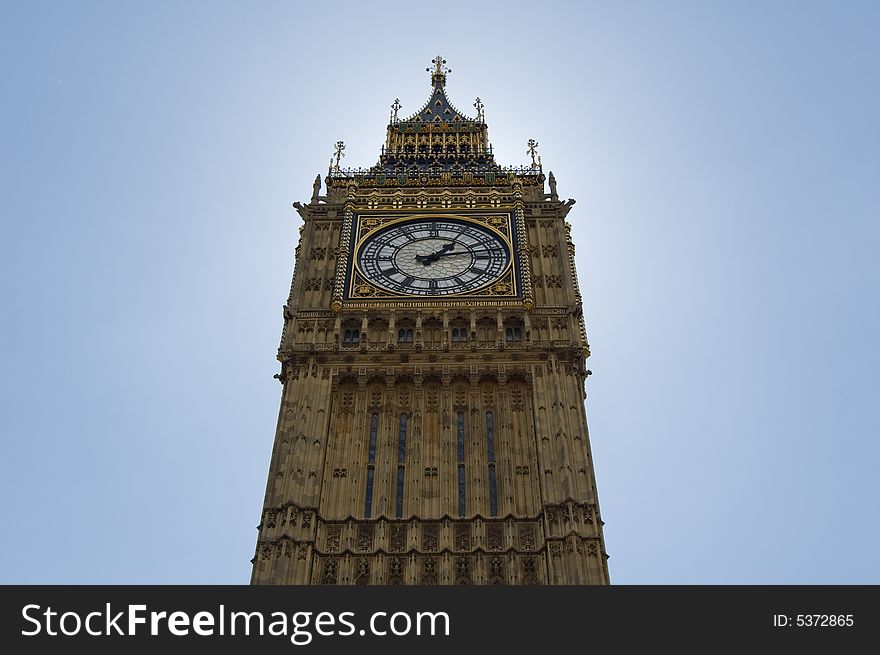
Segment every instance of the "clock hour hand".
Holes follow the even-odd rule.
[[[439,251],[435,251],[428,255],[415,255],[415,259],[422,262],[424,265],[428,265],[454,248],[455,244],[454,242],[452,243],[448,243],[442,246]]]

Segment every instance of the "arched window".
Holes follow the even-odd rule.
[[[505,331],[506,341],[518,341],[522,340],[522,326],[517,325],[506,327]]]
[[[403,513],[404,497],[405,463],[407,430],[408,418],[406,414],[401,414],[399,423],[398,444],[398,455],[397,472],[396,489],[397,493],[396,498],[396,518],[402,518]]]
[[[494,517],[497,516],[497,491],[496,470],[494,440],[494,416],[492,412],[486,412],[486,419],[487,449],[489,490],[490,516]]]
[[[466,510],[466,492],[465,469],[465,435],[464,412],[458,412],[457,417],[457,458],[458,480],[458,512],[460,517],[464,517]]]
[[[496,323],[494,319],[487,317],[483,317],[477,321],[477,329],[479,340],[482,342],[493,342],[501,336],[497,334]]]
[[[457,342],[466,340],[467,336],[466,332],[463,328],[452,328],[452,341]]]
[[[346,329],[343,336],[343,343],[352,344],[359,343],[360,339],[360,330],[356,328]]]
[[[414,332],[412,328],[401,328],[398,332],[398,343],[413,343]]]
[[[365,518],[371,518],[372,501],[376,450],[377,440],[378,414],[371,414],[370,426],[368,456],[366,493],[365,504]]]

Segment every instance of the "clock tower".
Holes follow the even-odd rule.
[[[457,110],[446,96],[447,63],[438,55],[431,68],[431,95],[417,113],[400,119],[400,102],[394,102],[379,162],[370,168],[342,168],[345,144],[338,141],[323,190],[319,175],[309,204],[293,203],[303,220],[279,351],[282,398],[252,573],[253,584],[608,584],[609,577],[584,405],[588,350],[568,216],[574,200],[559,201],[553,173],[546,182],[535,140],[528,141],[529,165],[505,168],[495,163],[482,104],[477,98],[474,117]]]

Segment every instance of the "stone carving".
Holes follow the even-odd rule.
[[[538,584],[537,567],[535,558],[531,556],[521,558],[521,575],[522,583],[526,585],[531,585]]]
[[[356,571],[355,584],[360,585],[368,585],[370,582],[370,566],[369,562],[366,558],[362,558],[357,561]]]
[[[323,569],[320,581],[323,584],[337,584],[338,566],[336,558],[326,558],[323,563]]]
[[[523,392],[521,387],[515,384],[510,391],[510,395],[511,409],[515,412],[522,412],[524,407],[523,402]]]
[[[438,550],[438,536],[439,526],[436,524],[424,524],[422,527],[422,550],[429,552],[432,552]]]
[[[374,525],[370,523],[371,524],[359,524],[357,530],[357,550],[363,552],[370,551],[373,549],[374,529]]]
[[[586,524],[593,524],[593,514],[592,509],[589,505],[586,505],[582,507],[583,522]]]
[[[491,523],[487,525],[487,540],[488,550],[493,551],[503,550],[504,530],[504,525],[497,523]]]
[[[429,387],[426,392],[426,411],[429,413],[436,413],[438,408],[438,394],[437,389],[433,387]]]
[[[523,550],[530,551],[535,549],[535,526],[529,523],[519,523],[519,536],[520,548]]]
[[[410,402],[410,392],[406,389],[401,389],[398,393],[398,402],[401,407],[408,407]]]
[[[489,559],[489,584],[504,584],[506,581],[504,567],[505,562],[503,558],[499,556],[496,556]]]
[[[402,523],[398,524],[392,524],[391,529],[390,550],[393,552],[403,552],[406,547],[406,541],[407,525]]]
[[[468,557],[457,557],[455,560],[455,584],[472,584],[470,560]]]
[[[337,552],[340,550],[341,538],[341,534],[342,530],[341,526],[330,526],[327,530],[327,538],[326,545],[328,552]]]
[[[485,407],[493,407],[495,402],[495,397],[493,389],[486,385],[483,389],[483,403]]]
[[[454,544],[455,550],[460,551],[467,551],[471,549],[471,525],[463,523],[455,524],[454,533],[455,531]]]
[[[404,562],[402,558],[398,557],[393,557],[389,559],[388,570],[388,584],[393,585],[398,585],[403,584],[403,578]]]
[[[437,570],[435,558],[425,558],[423,562],[423,571],[421,583],[424,585],[434,585],[438,584]]]

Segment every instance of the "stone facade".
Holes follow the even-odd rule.
[[[352,171],[331,166],[323,196],[317,179],[311,203],[294,205],[303,219],[279,352],[282,399],[252,575],[253,584],[607,584],[609,579],[584,405],[588,350],[567,215],[575,201],[559,201],[553,176],[548,194],[539,160],[530,168],[504,169],[492,160],[481,104],[476,119],[449,116],[444,71],[439,64],[432,75],[433,93],[426,106],[444,109],[444,120],[392,119],[382,160],[371,169]],[[418,220],[437,215],[464,221],[489,221],[508,242],[514,262],[503,281],[475,292],[441,298],[397,297],[358,277],[352,259],[364,234],[397,217]],[[462,133],[469,135],[466,156],[461,153]],[[416,149],[427,133],[426,150]],[[409,136],[416,147],[406,151]]]

